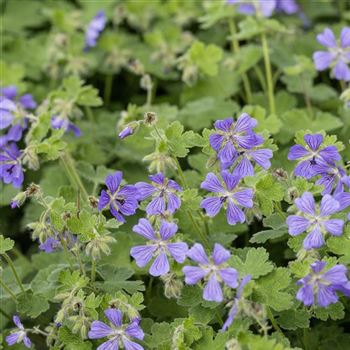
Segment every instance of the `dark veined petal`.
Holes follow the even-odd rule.
[[[344,27],[341,32],[340,40],[342,48],[346,48],[350,47],[350,28],[348,27]]]
[[[147,205],[146,210],[146,211],[148,215],[158,215],[164,213],[164,212],[166,208],[164,197],[161,197],[157,196]]]
[[[327,231],[328,232],[335,236],[341,236],[343,232],[344,222],[343,220],[339,219],[330,219],[325,221],[324,220],[324,225]]]
[[[144,245],[140,246],[136,246],[130,249],[130,254],[135,260],[137,265],[142,268],[146,266],[153,256],[154,253],[156,249],[156,245]]]
[[[233,123],[233,118],[229,117],[231,118],[229,118],[222,120],[217,120],[214,124],[214,126],[215,128],[225,132],[229,132],[231,127]]]
[[[212,217],[216,216],[219,212],[223,205],[223,202],[220,197],[210,197],[203,199],[200,205],[201,208],[203,208],[208,216]]]
[[[106,316],[113,325],[117,327],[121,327],[122,323],[122,316],[123,316],[121,311],[113,308],[110,308],[104,311]]]
[[[320,283],[318,284],[317,301],[318,305],[322,307],[326,307],[331,304],[338,302],[338,298],[335,291],[334,291],[332,287]]]
[[[215,264],[215,265],[219,265],[225,262],[229,259],[231,255],[229,251],[222,246],[221,244],[215,243],[212,255],[213,260]]]
[[[159,232],[162,239],[166,241],[167,240],[168,240],[174,236],[178,229],[178,227],[175,223],[169,222],[165,221],[167,220],[162,220]]]
[[[167,195],[168,202],[167,205],[167,210],[172,214],[178,209],[179,209],[181,205],[181,201],[179,197],[172,193],[168,192]]]
[[[337,46],[336,39],[333,32],[330,28],[325,28],[323,32],[317,35],[317,39],[320,44],[326,47],[333,48]]]
[[[113,339],[109,340],[108,341],[103,343],[99,346],[98,346],[96,350],[117,350],[119,349],[118,342],[118,338],[112,338]]]
[[[229,200],[227,204],[227,220],[230,225],[234,225],[238,223],[243,223],[245,220],[245,215],[243,211],[236,205],[230,200]]]
[[[140,339],[142,340],[144,337],[144,333],[140,326],[139,325],[139,321],[133,321],[125,330],[126,335],[130,337]]]
[[[228,190],[228,191],[232,191],[238,184],[241,178],[238,176],[233,175],[228,171],[222,171],[221,174],[222,177]]]
[[[156,276],[155,277],[164,275],[169,272],[170,269],[168,260],[167,255],[163,252],[156,257],[156,258],[150,268],[149,272],[152,276]]]
[[[237,288],[238,284],[238,272],[233,268],[229,268],[224,268],[220,269],[219,273],[221,277],[225,284],[232,288]]]
[[[288,159],[291,160],[296,160],[310,155],[310,152],[304,147],[300,145],[295,145],[291,147],[288,155]]]
[[[303,245],[304,249],[308,250],[316,248],[319,248],[325,244],[324,238],[319,226],[317,225],[315,225],[314,229],[308,234],[307,235],[303,242]]]
[[[155,240],[156,238],[153,227],[147,219],[141,218],[138,223],[137,225],[133,226],[133,232],[134,232],[150,240]]]
[[[124,346],[126,350],[144,350],[144,348],[139,344],[130,340],[126,337],[123,337],[122,340]]]
[[[106,337],[110,335],[113,331],[110,327],[103,322],[99,321],[93,321],[91,325],[90,331],[89,331],[88,335],[89,339],[98,339]]]
[[[310,224],[309,220],[301,216],[295,215],[290,215],[286,220],[286,224],[287,224],[289,229],[288,230],[289,234],[294,235],[292,236],[298,235],[306,231],[310,226]]]
[[[209,273],[209,269],[203,269],[202,267],[192,266],[184,266],[182,270],[185,276],[185,283],[191,285],[193,285],[197,283],[202,279]]]
[[[246,132],[251,131],[255,126],[256,128],[257,123],[256,119],[252,118],[251,116],[246,113],[242,113],[238,119],[237,120],[233,129],[235,133],[236,132]]]
[[[156,188],[150,184],[149,184],[145,182],[139,182],[135,184],[136,189],[137,187],[138,195],[138,200],[143,200],[147,198],[153,194],[156,190]]]
[[[314,299],[313,288],[312,286],[308,284],[304,284],[304,286],[298,290],[296,297],[299,301],[303,302],[304,305],[309,306],[313,304],[314,303]]]
[[[254,174],[254,168],[252,164],[248,158],[247,158],[244,154],[239,162],[238,160],[238,163],[233,172],[234,176],[241,178],[248,176],[253,176]]]
[[[220,284],[217,279],[215,274],[213,273],[210,277],[204,288],[203,295],[203,299],[209,301],[211,301],[222,302],[223,298],[222,290]]]
[[[347,272],[347,268],[343,265],[341,264],[337,264],[331,268],[322,275],[322,279],[326,280],[332,284],[344,284],[348,282],[347,275],[346,277]]]
[[[114,174],[110,175],[107,176],[106,181],[106,185],[111,193],[114,194],[118,189],[122,180],[122,172],[120,171],[116,171]]]
[[[178,242],[174,243],[169,243],[167,244],[167,248],[170,254],[176,262],[181,263],[183,263],[185,260],[187,256],[188,249],[188,245],[186,243],[182,242]]]
[[[231,196],[237,201],[237,203],[240,205],[247,208],[252,208],[253,206],[253,200],[252,200],[254,195],[253,190],[249,188],[243,188],[243,189],[236,192]]]
[[[11,346],[12,345],[16,344],[21,334],[21,332],[15,332],[13,333],[9,334],[11,335],[6,336],[6,340],[7,344]]]
[[[310,215],[315,215],[315,201],[313,196],[312,193],[308,192],[304,192],[303,195],[295,200],[295,203],[298,209],[303,212]]]
[[[203,247],[200,243],[195,243],[192,248],[188,251],[187,256],[192,260],[198,263],[199,264],[205,265],[209,264],[209,261],[206,253]]]
[[[320,211],[321,216],[328,216],[338,211],[340,206],[339,202],[330,195],[328,194],[327,194],[322,198],[321,202]]]
[[[209,137],[209,141],[212,148],[217,152],[219,151],[223,142],[224,138],[224,136],[223,135],[215,134],[211,134]]]
[[[201,188],[211,192],[223,192],[224,190],[224,189],[221,183],[217,177],[214,173],[208,173],[205,180],[201,184]]]
[[[151,181],[159,185],[161,185],[165,183],[165,177],[163,173],[160,172],[154,175],[150,175],[149,178]]]
[[[324,139],[322,134],[307,134],[304,136],[304,140],[311,150],[316,151],[317,151],[321,144],[322,144],[323,140]]]

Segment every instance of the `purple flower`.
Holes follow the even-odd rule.
[[[147,215],[157,215],[162,214],[167,211],[172,214],[180,207],[181,203],[180,198],[175,194],[183,189],[174,181],[166,178],[162,173],[149,176],[149,178],[152,182],[152,185],[144,182],[139,182],[135,184],[138,190],[139,200],[143,200],[151,196],[152,196],[151,202],[147,205],[146,209]]]
[[[46,253],[51,253],[57,250],[57,249],[61,247],[61,242],[57,239],[53,237],[48,237],[43,243],[39,245],[39,248],[40,250],[45,252]]]
[[[233,118],[229,118],[222,120],[218,120],[213,124],[217,132],[209,136],[209,140],[212,147],[217,153],[219,161],[223,164],[232,164],[238,156],[238,149],[250,149],[261,144],[264,140],[253,132],[253,128],[257,125],[257,121],[249,116],[247,113],[244,113],[234,122]]]
[[[233,301],[233,305],[230,310],[229,313],[228,317],[225,322],[222,328],[222,331],[226,331],[228,328],[233,322],[239,310],[239,302],[242,297],[243,291],[245,286],[251,279],[251,275],[247,275],[242,278],[242,279],[237,290],[236,296]]]
[[[299,7],[296,1],[294,0],[277,0],[276,3],[276,11],[281,12],[283,12],[289,15],[297,13],[299,11]]]
[[[347,270],[345,266],[341,264],[338,264],[325,272],[323,271],[327,262],[317,261],[311,264],[311,269],[310,274],[299,280],[297,283],[301,287],[298,292],[296,298],[307,306],[314,305],[316,304],[321,307],[325,307],[338,301],[337,291],[342,292],[345,296],[350,296],[350,283],[346,277]]]
[[[17,124],[13,126],[7,131],[7,134],[3,135],[0,136],[0,147],[2,147],[12,141],[16,142],[20,140],[22,138],[23,130],[22,126],[19,124]]]
[[[277,0],[260,0],[256,1],[236,0],[227,0],[228,5],[229,4],[233,4],[238,5],[238,12],[249,15],[255,14],[256,12],[257,11],[263,15],[265,17],[270,17],[273,13],[276,7]]]
[[[85,50],[87,50],[92,47],[95,47],[97,43],[97,40],[100,35],[104,29],[107,21],[105,13],[102,9],[95,16],[89,24],[86,30],[85,37]]]
[[[238,285],[237,279],[238,275],[236,270],[233,268],[228,266],[227,262],[231,255],[230,252],[219,244],[215,244],[211,258],[209,259],[202,245],[197,243],[188,251],[187,256],[200,266],[183,266],[183,272],[185,275],[185,282],[190,285],[197,284],[200,280],[205,279],[206,281],[203,293],[203,298],[208,301],[212,301],[221,302],[223,299],[223,295],[221,285],[222,283],[232,288],[236,288]]]
[[[105,315],[110,322],[110,326],[101,321],[93,321],[88,335],[89,339],[95,339],[108,338],[108,340],[100,345],[96,350],[118,350],[120,345],[122,344],[126,350],[142,350],[145,348],[130,339],[134,338],[142,340],[144,337],[144,333],[139,325],[140,321],[139,319],[135,319],[128,325],[123,324],[123,315],[121,311],[113,308],[105,309]]]
[[[120,222],[125,222],[123,215],[129,216],[135,214],[136,210],[138,206],[138,192],[136,186],[130,185],[121,186],[122,178],[122,171],[117,171],[112,175],[107,176],[106,181],[107,191],[103,190],[101,192],[99,201],[98,206],[99,211],[108,206],[112,215]]]
[[[317,175],[317,169],[316,165],[323,165],[324,163],[333,165],[335,161],[339,161],[341,158],[336,147],[334,146],[322,146],[323,140],[324,140],[323,135],[319,134],[306,134],[304,138],[306,146],[299,145],[299,144],[292,146],[288,155],[288,160],[298,160],[298,163],[294,171],[295,175],[304,177],[309,179],[315,175]]]
[[[125,127],[118,135],[120,139],[123,139],[133,134],[134,133],[134,129],[129,126]]]
[[[240,177],[229,173],[228,171],[222,171],[221,174],[224,184],[222,184],[214,173],[207,174],[205,181],[201,183],[201,188],[216,194],[216,195],[203,199],[200,206],[205,210],[207,215],[211,217],[216,216],[224,205],[225,204],[227,211],[227,222],[231,225],[237,224],[238,222],[243,223],[245,220],[245,215],[241,207],[249,208],[253,208],[253,190],[248,188],[243,188],[239,187]]]
[[[9,99],[2,97],[0,97],[0,130],[9,127],[12,123],[14,119],[14,115],[13,114],[17,109],[17,108],[14,102]]]
[[[344,192],[345,186],[350,188],[350,176],[347,175],[345,170],[340,166],[324,164],[320,164],[315,166],[315,170],[317,174],[322,175],[316,182],[317,185],[323,185],[324,187],[322,194],[330,194],[334,190],[334,195],[339,193]]]
[[[10,101],[16,102],[17,99],[19,103],[19,106],[26,110],[29,109],[29,110],[34,109],[36,108],[37,104],[32,95],[30,94],[25,94],[21,96],[18,96],[17,86],[12,85],[0,89],[0,94],[7,99],[12,100]]]
[[[330,28],[326,28],[323,32],[317,35],[317,39],[319,43],[327,48],[327,51],[316,51],[313,55],[313,59],[317,70],[322,71],[328,68],[332,68],[332,73],[334,77],[338,80],[350,81],[350,70],[348,65],[350,62],[350,27],[344,27],[341,32],[340,38],[340,42],[338,44],[333,32]]]
[[[136,261],[136,264],[140,267],[145,267],[153,257],[156,257],[148,272],[153,276],[162,276],[169,272],[170,269],[168,259],[169,254],[177,263],[182,263],[185,261],[188,248],[187,244],[183,242],[176,242],[170,243],[169,240],[173,238],[178,228],[175,223],[169,223],[162,219],[159,231],[155,232],[149,221],[145,219],[140,219],[138,225],[133,226],[132,230],[150,241],[147,245],[136,246],[131,249],[130,254]]]
[[[26,347],[29,348],[31,347],[31,341],[27,335],[23,325],[20,320],[20,318],[16,315],[13,316],[13,320],[14,324],[18,327],[17,328],[16,330],[6,337],[6,341],[9,346],[11,346],[15,344],[23,342]]]
[[[289,234],[295,236],[304,232],[308,233],[303,243],[304,248],[307,250],[314,248],[319,248],[325,244],[324,237],[327,233],[329,233],[334,236],[340,236],[343,232],[344,221],[340,219],[335,219],[330,216],[339,211],[340,203],[330,195],[327,194],[322,198],[320,206],[316,206],[313,195],[309,192],[305,192],[301,197],[295,200],[295,204],[299,210],[298,215],[291,215],[287,218],[286,222],[289,228]]]
[[[52,116],[51,121],[51,125],[53,129],[63,129],[67,132],[72,131],[76,137],[80,137],[81,135],[81,131],[74,123],[70,122],[67,118],[63,118],[58,116]]]
[[[13,187],[18,188],[22,185],[24,179],[24,175],[21,163],[21,152],[13,142],[8,145],[0,148],[0,177],[4,183],[8,184],[12,183]]]

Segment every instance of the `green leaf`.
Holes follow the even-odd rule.
[[[304,309],[300,310],[296,310],[290,309],[291,310],[284,311],[280,313],[279,312],[278,322],[281,327],[288,330],[294,330],[298,328],[308,328],[310,323],[310,315],[308,311]]]
[[[212,76],[216,76],[218,73],[218,63],[222,60],[223,53],[221,48],[213,44],[206,45],[199,41],[195,41],[192,45],[187,54],[191,62],[192,62],[199,67],[200,71],[207,75]]]
[[[14,241],[9,238],[6,238],[2,235],[0,235],[0,254],[3,254],[10,250],[14,247]]]
[[[330,319],[335,320],[339,320],[344,318],[345,314],[344,310],[344,306],[341,302],[337,302],[337,303],[329,305],[328,307],[324,308],[319,307],[314,309],[314,313],[315,317],[323,321],[325,321],[330,318]]]
[[[291,281],[290,273],[288,269],[279,267],[273,271],[268,275],[260,278],[256,283],[256,287],[255,291],[257,296],[258,301],[266,304],[272,308],[277,311],[281,311],[289,309],[292,305],[294,297],[288,293],[283,291],[290,285]]]
[[[254,279],[267,274],[273,270],[273,265],[268,259],[269,255],[265,249],[261,247],[257,248],[249,248],[246,255],[244,263],[238,256],[233,256],[230,260],[230,265],[237,269],[241,277],[242,276],[250,274]]]
[[[31,292],[27,292],[23,294],[21,294],[18,298],[17,311],[21,314],[26,315],[32,318],[36,318],[37,317],[42,313],[48,310],[49,308],[49,304],[47,300],[41,295],[35,295]]]
[[[251,243],[265,243],[266,241],[282,237],[288,233],[288,231],[287,226],[286,228],[278,229],[265,230],[255,233],[249,241]]]
[[[66,327],[64,326],[59,328],[58,337],[59,335],[59,340],[65,345],[64,349],[69,350],[91,350],[93,345],[89,342],[82,340],[80,336],[76,334],[74,334]]]
[[[284,195],[284,191],[282,185],[278,182],[275,179],[271,174],[267,174],[267,175],[257,182],[256,186],[255,197],[259,205],[263,215],[267,216],[272,214],[275,202],[279,202],[283,199]]]
[[[177,301],[178,304],[182,306],[195,306],[201,303],[202,291],[198,286],[191,286],[187,285],[182,288],[182,289],[180,298]]]
[[[339,237],[329,237],[327,241],[327,245],[329,249],[331,252],[340,256],[339,261],[341,263],[345,264],[349,264],[350,262],[350,241],[349,237],[345,234],[343,236]]]

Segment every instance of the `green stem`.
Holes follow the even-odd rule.
[[[267,39],[265,32],[264,31],[261,35],[262,46],[263,50],[266,78],[267,82],[268,94],[270,113],[275,114],[276,110],[275,107],[275,103],[273,87],[273,83],[271,65],[270,59],[269,50]]]
[[[88,201],[89,196],[76,169],[75,165],[73,160],[68,152],[65,152],[65,153],[61,155],[61,160],[68,176],[71,183],[73,187],[77,187],[80,191],[82,194],[84,198],[84,200]]]
[[[105,78],[104,95],[104,101],[105,105],[109,105],[110,103],[111,94],[112,90],[113,82],[113,75],[111,74],[107,74]]]
[[[283,332],[279,326],[278,325],[274,317],[270,308],[268,307],[270,306],[265,305],[266,307],[267,314],[269,319],[275,330],[281,334],[283,336],[284,336]]]
[[[346,89],[346,82],[343,80],[341,80],[339,81],[342,92],[344,92]]]
[[[10,320],[12,320],[12,317],[8,314],[1,308],[0,309],[0,314],[1,314],[5,317]]]
[[[284,220],[286,219],[286,215],[283,211],[281,207],[280,202],[275,202],[275,208],[280,216],[282,216],[280,217]]]
[[[74,270],[74,268],[70,258],[69,250],[68,249],[67,244],[64,238],[60,233],[59,235],[60,241],[64,251],[67,259],[70,266],[70,269],[73,270]]]
[[[259,66],[255,66],[254,69],[254,71],[259,81],[261,87],[265,94],[267,92],[267,88],[265,78],[264,80],[264,76],[262,72],[262,71]]]
[[[208,240],[206,236],[203,233],[193,215],[191,212],[192,211],[187,210],[187,213],[190,219],[193,226],[196,230],[199,236],[199,237],[202,241],[208,250],[209,248],[210,250],[210,245]]]
[[[95,119],[94,114],[91,108],[87,106],[85,108],[85,112],[88,117],[89,120],[92,125],[96,124],[95,123]]]
[[[3,253],[3,255],[5,259],[10,267],[19,286],[22,292],[25,293],[25,291],[21,281],[15,267],[13,262],[11,258],[5,253]]]
[[[96,277],[96,260],[94,259],[92,259],[91,274],[91,282],[94,282]]]
[[[233,18],[229,18],[229,23],[230,33],[232,38],[231,47],[234,53],[238,54],[240,52],[240,48],[239,43],[235,35],[236,35],[237,31],[236,30],[236,26],[234,21]],[[246,73],[241,74],[246,96],[246,100],[248,104],[251,104],[252,100],[251,86],[250,85],[249,79]]]
[[[9,294],[14,301],[15,302],[17,303],[17,298],[16,296],[9,288],[2,280],[1,278],[0,280],[0,284],[3,289]]]

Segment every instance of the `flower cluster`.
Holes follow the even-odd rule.
[[[238,5],[238,12],[244,14],[251,15],[257,12],[262,14],[265,17],[271,17],[274,11],[279,12],[283,12],[289,15],[297,13],[299,11],[299,7],[295,0],[260,0],[256,1],[234,0],[227,0],[228,4]]]
[[[101,10],[95,16],[89,24],[86,30],[85,37],[85,50],[87,50],[91,48],[96,46],[98,37],[100,36],[106,25],[107,21],[106,17],[105,12]]]
[[[317,39],[320,44],[327,48],[327,51],[317,51],[313,54],[313,58],[315,66],[317,70],[322,71],[328,68],[332,68],[332,74],[336,80],[350,81],[350,70],[349,66],[350,60],[350,27],[344,27],[341,32],[340,38],[340,42],[338,44],[335,36],[333,32],[330,28],[325,28],[323,32],[317,35]]]
[[[298,285],[302,286],[297,294],[297,299],[304,303],[307,306],[316,304],[322,307],[326,307],[329,305],[338,301],[338,297],[337,292],[340,292],[349,297],[350,295],[350,283],[346,275],[347,271],[346,266],[339,264],[331,268],[327,271],[324,271],[327,262],[317,261],[311,264],[311,273],[298,281]]]

